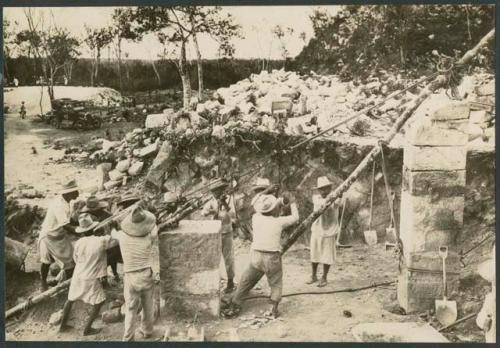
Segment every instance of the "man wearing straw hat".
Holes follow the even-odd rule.
[[[102,273],[106,271],[107,266],[106,255],[106,249],[110,247],[111,236],[94,236],[94,229],[98,225],[98,221],[94,221],[89,213],[82,213],[79,217],[79,225],[75,230],[76,233],[82,236],[74,245],[74,258],[76,265],[68,293],[68,299],[64,306],[59,331],[62,332],[70,328],[67,324],[72,306],[75,301],[80,300],[92,306],[92,310],[83,330],[84,336],[100,333],[101,329],[92,328],[92,324],[97,317],[106,297],[102,284],[100,280]]]
[[[317,287],[323,287],[327,285],[327,277],[330,267],[336,258],[335,237],[339,230],[339,200],[328,207],[321,216],[316,219],[311,226],[310,250],[310,254],[312,266],[312,277],[306,284],[312,284],[317,282]],[[329,193],[331,192],[332,184],[326,176],[320,176],[317,181],[317,185],[316,189],[319,191],[319,195],[315,194],[312,198],[314,211],[319,210],[324,204]],[[321,278],[318,283],[317,268],[320,263],[323,264],[323,273]]]
[[[227,277],[227,283],[225,293],[231,293],[234,289],[234,259],[233,236],[233,218],[235,209],[229,207],[233,205],[232,199],[228,199],[224,194],[224,190],[228,185],[228,183],[221,180],[219,180],[210,187],[212,198],[204,206],[201,213],[204,216],[210,216],[214,219],[221,220],[220,236],[221,235],[222,254],[225,266]]]
[[[280,241],[282,232],[285,228],[294,224],[299,220],[298,210],[295,202],[290,203],[291,215],[285,216],[278,216],[280,204],[289,204],[288,196],[279,199],[272,195],[263,194],[254,203],[254,208],[256,212],[252,217],[253,237],[251,248],[251,259],[250,264],[242,276],[229,306],[222,314],[229,318],[233,317],[239,314],[243,300],[248,293],[258,282],[265,273],[271,290],[270,299],[271,308],[269,314],[276,318],[279,315],[278,308],[282,293],[282,280],[283,274],[281,256],[281,246]]]
[[[155,215],[146,210],[139,204],[131,213],[127,215],[121,223],[121,231],[112,230],[112,237],[118,239],[123,259],[124,281],[125,315],[124,341],[133,341],[135,337],[135,325],[137,314],[142,305],[141,327],[140,332],[144,338],[150,338],[153,333],[154,309],[154,284],[159,282],[160,278],[159,274],[160,270],[158,252],[154,239],[158,239],[158,230]]]
[[[60,192],[50,203],[39,234],[38,244],[41,267],[40,271],[41,279],[41,290],[44,291],[48,289],[47,278],[51,263],[56,262],[65,272],[66,278],[70,278],[73,272],[75,265],[73,261],[73,246],[67,232],[72,230],[70,224],[74,217],[76,208],[75,210],[74,204],[79,195],[78,187],[74,179],[65,184]]]
[[[79,213],[86,213],[90,214],[95,221],[100,222],[108,218],[112,215],[106,208],[108,208],[108,203],[104,201],[99,200],[96,196],[92,195],[87,199],[83,208]],[[120,281],[119,275],[117,271],[117,263],[123,263],[123,260],[121,258],[121,252],[119,248],[118,241],[113,240],[111,243],[110,248],[106,251],[107,259],[107,263],[111,268],[116,282]],[[107,269],[104,269],[102,276],[103,285],[108,287],[107,274]],[[109,233],[109,227],[106,227],[103,229]]]

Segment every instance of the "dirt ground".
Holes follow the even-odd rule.
[[[237,318],[230,320],[223,319],[205,322],[206,338],[210,341],[227,341],[231,339],[230,333],[235,328],[241,341],[325,341],[342,342],[353,341],[352,328],[358,323],[379,322],[425,321],[421,317],[413,315],[406,316],[397,314],[396,288],[394,284],[361,291],[319,295],[305,295],[283,298],[281,306],[281,318],[270,322],[257,329],[243,328],[244,321]],[[32,185],[36,189],[50,194],[67,178],[76,176],[78,181],[91,183],[93,179],[93,168],[67,163],[52,163],[50,158],[59,155],[60,150],[53,150],[45,145],[60,137],[73,144],[86,142],[93,136],[102,136],[104,129],[83,133],[70,130],[56,130],[44,124],[19,119],[16,115],[5,115],[5,183],[7,188],[22,184]],[[307,249],[298,247],[288,252],[284,258],[284,294],[306,291],[325,291],[366,286],[371,284],[396,280],[398,269],[397,257],[381,244],[374,247],[357,244],[352,249],[340,249],[336,264],[330,272],[328,285],[321,289],[305,283],[310,275],[309,253]],[[71,323],[76,329],[60,335],[48,322],[50,315],[62,308],[65,298],[60,295],[6,323],[6,340],[78,341],[82,340],[119,341],[123,333],[123,323],[105,324],[97,320],[94,326],[103,328],[102,332],[95,336],[83,338],[80,334],[86,309],[83,305],[76,308]],[[31,272],[19,277],[7,279],[7,289],[23,289],[8,292],[8,307],[27,298],[38,286],[37,272],[39,265],[34,247],[26,263],[26,271]],[[160,340],[167,326],[180,330],[187,330],[188,321],[177,321],[170,313],[163,313],[163,319],[156,324],[153,340]],[[259,316],[268,307],[265,298],[246,301],[240,317],[247,317],[253,314]],[[236,281],[248,263],[248,245],[237,242],[236,252]],[[481,334],[473,322],[469,320],[467,333],[458,338],[454,333],[447,336],[454,341],[483,341]],[[252,294],[259,295],[268,294],[267,281],[263,279]],[[109,300],[119,297],[121,290],[119,286],[109,291]],[[122,128],[134,128],[132,124],[123,124]],[[32,147],[37,149],[38,155],[32,155]],[[117,125],[113,123],[112,128],[117,129]]]

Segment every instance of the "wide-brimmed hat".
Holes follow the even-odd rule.
[[[84,213],[79,215],[79,226],[75,228],[75,232],[78,233],[84,233],[91,230],[95,228],[99,223],[98,221],[93,221],[91,215],[87,213]]]
[[[122,205],[126,203],[132,203],[140,200],[142,198],[137,195],[132,193],[125,193],[118,202],[117,205]]]
[[[275,209],[279,201],[278,200],[275,196],[271,195],[261,195],[254,201],[253,206],[256,212],[261,213],[268,213]]]
[[[90,196],[86,201],[84,206],[81,211],[82,213],[87,212],[95,211],[101,209],[108,207],[108,203],[104,201],[100,201],[96,196]]]
[[[333,184],[326,176],[322,176],[317,179],[317,184],[316,189],[317,189],[325,187],[332,186]]]
[[[123,232],[130,236],[135,237],[143,237],[149,234],[153,229],[156,223],[156,217],[150,211],[144,210],[141,206],[137,206],[129,215],[127,215],[121,224],[121,228]]]
[[[270,180],[266,178],[259,178],[261,177],[257,178],[255,183],[252,187],[253,192],[254,191],[260,189],[264,189],[270,186],[271,184]]]
[[[63,185],[62,188],[59,193],[62,194],[70,193],[71,192],[78,191],[78,186],[76,182],[76,180],[72,179]]]
[[[211,181],[213,182],[209,184],[210,188],[210,191],[213,191],[218,190],[218,189],[227,187],[229,184],[229,183],[223,180],[219,179],[217,180]]]

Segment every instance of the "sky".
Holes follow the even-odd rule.
[[[281,59],[280,43],[271,32],[276,25],[293,28],[294,33],[287,41],[286,45],[291,57],[296,56],[304,46],[304,42],[298,35],[304,31],[306,35],[306,42],[312,37],[313,31],[309,16],[317,6],[225,6],[222,11],[232,14],[236,22],[241,25],[244,39],[237,39],[233,40],[236,51],[234,57],[239,58],[266,58]],[[82,38],[85,32],[84,25],[92,27],[99,27],[111,24],[111,17],[114,7],[55,7],[53,8],[35,9],[39,11],[45,11],[46,15],[51,18],[50,11],[58,26],[67,28],[76,36]],[[129,59],[156,59],[162,49],[154,35],[149,35],[138,43],[125,43],[122,50],[127,53]],[[17,29],[23,29],[28,27],[22,8],[4,8],[4,17],[12,23],[17,22]],[[203,36],[198,39],[204,59],[217,58],[217,43],[207,36]],[[332,14],[340,8],[337,6],[320,6]],[[188,59],[194,58],[194,50],[190,44],[187,51]],[[88,57],[89,53],[82,49],[82,57]],[[113,53],[106,50],[103,54],[104,58]]]

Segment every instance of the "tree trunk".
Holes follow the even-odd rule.
[[[178,67],[181,78],[183,91],[183,107],[186,111],[189,110],[191,95],[191,86],[189,73],[187,68],[186,51],[186,43],[184,40],[181,44],[181,48]]]
[[[24,262],[29,250],[29,247],[22,243],[7,237],[5,237],[5,262],[7,266],[11,267],[16,270],[19,270]]]
[[[94,81],[97,86],[98,83],[98,77],[100,61],[101,53],[100,49],[98,49],[97,52],[96,60],[95,65],[94,77]]]
[[[121,38],[119,38],[118,41],[117,45],[118,71],[119,78],[120,92],[123,96],[123,88],[122,69],[121,50]]]
[[[151,63],[156,76],[158,82],[158,86],[161,87],[161,77],[159,72],[157,68],[154,60],[152,58]]]
[[[196,34],[193,34],[193,40],[197,57],[198,82],[198,98],[199,102],[202,102],[203,98],[204,83],[203,80],[203,73],[202,58]]]

